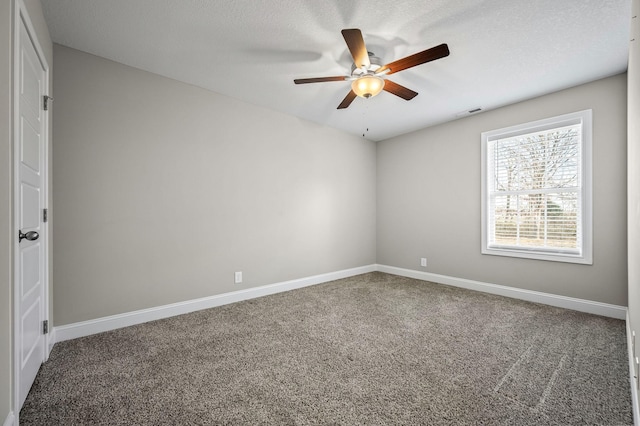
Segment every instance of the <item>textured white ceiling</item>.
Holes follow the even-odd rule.
[[[478,107],[487,110],[626,71],[630,25],[631,0],[397,0],[393,2],[377,0],[228,0],[42,0],[45,16],[54,42],[246,101],[376,140],[380,140],[457,118],[458,113]],[[348,81],[294,85],[293,78],[346,75],[350,72],[351,58],[340,32],[344,28],[361,28],[368,49],[386,63],[445,42],[450,46],[451,56],[397,73],[389,78],[420,93],[414,100],[407,101],[385,92],[369,100],[357,98],[346,111],[335,109],[350,89]]]

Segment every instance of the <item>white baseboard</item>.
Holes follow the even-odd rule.
[[[626,319],[626,307],[527,290],[453,277],[377,264],[344,270],[278,283],[197,299],[151,308],[55,327],[53,327],[48,340],[49,353],[55,342],[63,341],[165,318],[268,295],[291,290],[370,272],[377,271],[494,294],[615,318]]]
[[[376,271],[376,264],[323,274],[257,287],[167,305],[130,312],[61,326],[53,327],[51,346],[56,342],[68,340],[129,326],[201,310],[291,290],[371,272]]]
[[[634,420],[634,425],[640,426],[640,409],[638,397],[638,387],[637,389],[635,374],[640,374],[640,371],[634,372],[633,348],[631,331],[631,326],[629,314],[627,309],[626,318],[627,346],[628,350],[629,366],[629,371],[631,390],[632,407]]]
[[[13,413],[14,412],[9,412],[3,424],[3,426],[14,426],[15,424],[15,417]]]
[[[377,271],[443,284],[488,293],[554,306],[613,318],[620,319],[625,319],[627,308],[622,306],[615,305],[534,291],[476,281],[431,273],[400,268],[377,264]]]

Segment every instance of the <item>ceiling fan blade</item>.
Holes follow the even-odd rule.
[[[338,109],[343,109],[348,107],[357,96],[353,90],[351,90],[337,108]]]
[[[442,44],[437,46],[392,62],[383,66],[376,71],[376,74],[385,74],[389,75],[418,65],[445,57],[450,54],[447,44]]]
[[[342,29],[342,34],[353,58],[355,65],[359,68],[363,67],[367,68],[370,66],[370,62],[368,52],[360,30],[358,29]]]
[[[319,83],[317,82],[343,81],[344,81],[348,79],[348,77],[342,76],[335,76],[333,77],[323,77],[313,78],[295,79],[294,82],[296,84]]]
[[[384,90],[408,101],[414,98],[418,93],[414,91],[396,83],[385,78],[385,83],[383,89]]]

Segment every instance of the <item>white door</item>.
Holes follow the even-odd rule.
[[[46,343],[43,331],[43,323],[46,306],[45,293],[46,276],[45,263],[46,232],[43,220],[43,208],[45,204],[45,181],[46,177],[45,146],[47,134],[45,112],[43,106],[43,98],[46,85],[46,66],[41,61],[21,15],[19,29],[17,34],[16,79],[17,88],[16,105],[17,114],[15,134],[16,138],[16,227],[17,248],[16,261],[16,292],[15,296],[16,308],[16,365],[18,381],[17,409],[21,408],[45,356]]]

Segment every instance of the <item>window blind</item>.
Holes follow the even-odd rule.
[[[560,127],[502,138],[488,141],[488,175],[487,187],[489,199],[489,225],[488,246],[561,253],[579,254],[582,246],[581,188],[582,184],[581,167],[581,124],[573,124]]]

